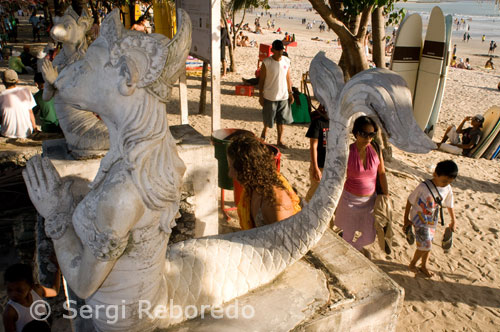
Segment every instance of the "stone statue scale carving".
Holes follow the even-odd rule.
[[[386,70],[370,70],[356,75],[344,86],[341,70],[320,52],[311,63],[311,78],[316,95],[329,111],[331,131],[324,176],[316,194],[303,211],[281,222],[247,231],[185,241],[167,246],[180,198],[180,183],[184,169],[168,129],[164,108],[170,90],[184,64],[190,45],[191,26],[187,13],[180,11],[182,27],[172,41],[160,35],[147,35],[123,29],[118,17],[118,11],[113,11],[103,22],[100,37],[91,45],[83,58],[65,68],[54,82],[62,101],[98,113],[108,128],[110,136],[110,149],[103,161],[89,193],[81,202],[73,202],[68,194],[70,183],[62,181],[49,160],[35,157],[30,160],[23,174],[32,200],[39,213],[47,219],[46,233],[53,239],[59,263],[69,286],[90,305],[103,305],[101,318],[92,320],[97,331],[149,331],[185,321],[186,317],[160,317],[137,319],[139,300],[148,300],[153,305],[192,305],[200,309],[205,305],[218,306],[271,281],[315,245],[327,227],[341,193],[346,170],[349,122],[352,116],[360,112],[376,117],[392,143],[410,152],[426,152],[435,146],[418,127],[413,119],[410,94],[402,78]],[[114,324],[106,322],[105,307],[124,302],[127,315]]]

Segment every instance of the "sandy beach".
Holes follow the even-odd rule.
[[[473,159],[434,151],[424,155],[409,154],[393,147],[393,160],[386,163],[390,193],[394,208],[393,228],[395,232],[392,255],[386,255],[375,243],[368,247],[374,263],[405,289],[405,302],[399,317],[397,331],[498,331],[500,324],[500,212],[500,160]],[[408,245],[402,231],[404,209],[408,195],[423,179],[430,178],[433,165],[444,159],[452,159],[459,165],[459,176],[453,184],[457,230],[454,236],[453,248],[445,255],[440,244],[445,227],[439,227],[436,233],[429,268],[436,274],[429,279],[409,271],[407,267],[416,248]],[[497,88],[500,78],[500,69],[490,70],[483,68],[487,58],[488,39],[483,43],[477,37],[468,43],[463,43],[457,31],[451,42],[457,44],[459,57],[470,58],[473,70],[450,68],[440,116],[437,125],[434,140],[440,139],[449,124],[458,125],[465,116],[482,114],[493,105],[500,106],[500,92]],[[317,15],[302,8],[270,9],[274,18],[278,12],[282,13],[276,20],[276,28],[281,27],[282,31],[295,35],[299,46],[287,48],[292,64],[292,79],[294,86],[299,88],[302,74],[308,71],[311,60],[321,50],[336,63],[342,54],[333,32],[319,32]],[[234,95],[235,86],[242,84],[242,78],[253,78],[258,58],[258,47],[237,47],[234,53],[238,71],[229,73],[221,81],[221,127],[246,129],[258,135],[262,129],[261,107],[256,96],[250,97]],[[290,148],[281,152],[281,171],[297,190],[300,196],[304,198],[309,186],[309,140],[305,136],[308,124],[294,124],[285,127],[284,141]],[[201,80],[198,76],[189,76],[188,80],[189,122],[195,129],[208,138],[211,134],[210,91],[207,94],[206,114],[198,114]],[[168,104],[169,125],[180,124],[178,88],[174,87],[171,100]],[[273,40],[284,37],[263,28],[264,34],[245,33],[252,40],[261,43],[271,44]],[[317,22],[312,30],[306,30],[299,20],[303,17]],[[247,13],[245,21],[252,27],[257,12]],[[276,144],[276,129],[268,133],[268,143]],[[32,90],[36,91],[32,80],[26,81]],[[260,19],[264,28],[269,15]],[[500,59],[496,56],[495,64],[500,67]],[[318,37],[321,41],[313,41],[313,37]]]
[[[434,151],[424,155],[410,154],[393,148],[393,161],[386,163],[390,193],[394,203],[394,215],[393,226],[395,230],[393,253],[389,256],[380,250],[376,243],[369,247],[373,262],[390,276],[405,289],[405,303],[398,322],[397,331],[497,331],[500,324],[500,248],[499,232],[500,180],[500,164],[498,160],[473,159]],[[430,279],[425,279],[421,273],[416,275],[407,269],[415,248],[408,245],[402,232],[403,215],[407,197],[420,181],[431,177],[430,167],[444,159],[452,159],[459,165],[459,176],[453,184],[457,222],[458,226],[452,250],[448,254],[444,254],[440,244],[445,227],[438,227],[430,260],[430,269],[436,274]],[[465,44],[459,37],[463,32],[458,31],[451,42],[457,44],[457,57],[470,58],[473,70],[450,68],[445,93],[434,139],[441,138],[448,124],[458,125],[465,116],[484,113],[489,107],[500,104],[500,93],[497,89],[500,71],[484,69],[486,60],[488,39],[483,43],[475,38]],[[235,86],[241,84],[241,79],[254,77],[258,56],[258,49],[250,47],[237,47],[235,53],[237,73],[230,73],[222,79],[222,128],[240,128],[252,131],[258,135],[262,129],[261,108],[256,97],[236,96],[234,92]],[[276,28],[281,27],[282,31],[295,34],[298,46],[287,48],[292,64],[292,77],[294,86],[299,87],[302,74],[308,71],[310,62],[317,52],[324,51],[329,58],[337,62],[341,54],[341,48],[334,41],[336,37],[333,32],[320,33],[317,22],[313,30],[306,30],[300,21],[301,17],[318,20],[314,14],[303,9],[270,9],[273,16],[280,11],[282,16],[276,18]],[[305,135],[307,125],[299,124],[286,127],[284,137],[290,149],[282,151],[282,172],[303,198],[309,186],[309,142]],[[207,115],[197,115],[198,107],[200,78],[193,77],[188,79],[189,93],[190,124],[205,136],[210,136],[210,105],[207,105]],[[264,35],[245,32],[250,40],[269,44],[275,39],[284,37],[264,28]],[[174,98],[169,106],[169,120],[171,124],[179,124],[177,91],[173,91]],[[267,142],[276,144],[276,130],[269,133]],[[246,16],[245,21],[253,24],[257,12]],[[263,16],[260,23],[265,26],[269,16]],[[312,41],[315,36],[324,41]]]

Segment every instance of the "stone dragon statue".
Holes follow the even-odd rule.
[[[50,34],[55,41],[62,43],[62,48],[55,58],[53,62],[46,60],[41,68],[46,82],[43,97],[45,101],[54,98],[56,113],[62,130],[66,139],[68,149],[76,159],[86,159],[104,155],[109,148],[109,141],[107,128],[103,122],[96,116],[90,112],[76,108],[60,99],[54,84],[58,74],[66,67],[83,57],[88,47],[86,35],[92,25],[93,19],[84,9],[79,16],[70,5],[62,17],[56,17],[54,26],[52,28]]]
[[[50,160],[37,156],[30,160],[23,174],[31,199],[38,211],[46,220],[46,232],[53,240],[59,264],[67,282],[75,293],[100,312],[92,318],[96,331],[153,331],[157,328],[164,328],[188,319],[184,314],[174,317],[164,315],[138,318],[139,300],[147,300],[153,306],[194,306],[200,310],[209,306],[219,306],[271,281],[314,246],[327,228],[341,193],[346,171],[350,119],[359,112],[375,117],[387,134],[391,143],[409,152],[426,153],[435,146],[419,128],[413,118],[410,93],[401,77],[387,70],[375,69],[360,73],[344,85],[341,69],[319,52],[312,62],[310,71],[315,93],[329,112],[331,133],[328,139],[327,161],[322,182],[311,202],[299,213],[281,222],[247,231],[190,240],[167,246],[179,204],[181,179],[185,169],[168,129],[165,106],[170,90],[185,62],[191,42],[191,24],[186,12],[179,10],[179,33],[171,40],[156,34],[148,35],[123,29],[116,10],[103,21],[100,37],[89,47],[85,56],[64,69],[54,83],[60,98],[67,104],[98,113],[108,127],[110,136],[110,150],[104,158],[89,193],[79,202],[74,202],[68,193],[72,182],[60,178]],[[125,305],[125,315],[111,325],[106,318],[106,308],[113,305]]]

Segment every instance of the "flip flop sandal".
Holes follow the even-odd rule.
[[[406,227],[405,233],[408,244],[412,245],[414,243],[415,239],[415,238],[414,234],[412,230],[412,226],[410,225]]]
[[[453,237],[453,232],[450,227],[446,227],[443,238],[442,243],[442,247],[445,251],[446,253],[450,248],[451,250]]]

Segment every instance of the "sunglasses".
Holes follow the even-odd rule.
[[[364,138],[369,138],[371,139],[375,138],[376,134],[376,132],[370,132],[360,131],[359,130],[358,135]]]

